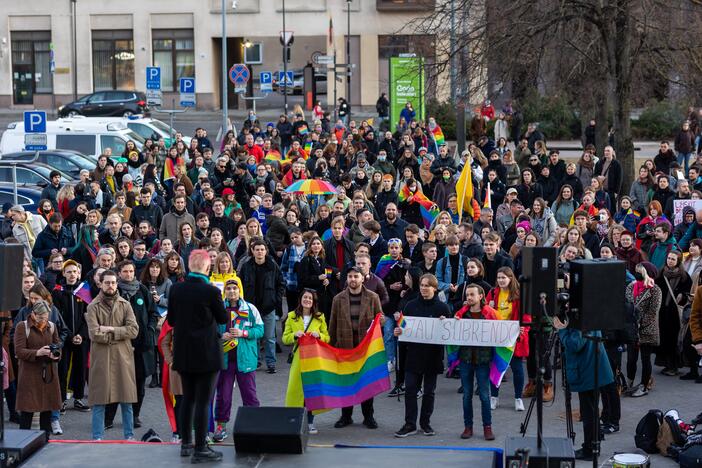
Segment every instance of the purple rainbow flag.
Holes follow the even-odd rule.
[[[86,304],[90,304],[93,299],[90,291],[90,287],[86,281],[84,281],[74,290],[73,295],[83,300]]]

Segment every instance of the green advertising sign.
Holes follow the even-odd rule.
[[[390,103],[390,128],[394,130],[395,126],[399,120],[401,111],[405,106],[407,102],[411,102],[416,114],[415,119],[421,120],[425,119],[424,87],[425,82],[423,57],[390,57],[389,83],[390,91],[389,95]]]

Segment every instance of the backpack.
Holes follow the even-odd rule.
[[[643,450],[648,454],[658,453],[658,449],[656,445],[660,428],[663,420],[663,413],[659,410],[655,409],[653,410],[649,410],[647,414],[643,416],[636,426],[635,437],[634,437],[636,447]]]
[[[670,416],[665,416],[660,426],[656,442],[656,446],[663,456],[670,456],[668,451],[671,446],[684,446],[686,438],[676,420]]]

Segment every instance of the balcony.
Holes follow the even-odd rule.
[[[436,4],[436,0],[376,0],[376,8],[378,11],[389,12],[402,12],[425,11],[430,11],[435,9]]]

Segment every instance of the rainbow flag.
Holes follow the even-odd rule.
[[[448,365],[447,374],[453,373],[458,366],[460,362],[459,355],[459,351],[460,347],[456,345],[446,345],[447,359],[447,363]]]
[[[425,228],[429,229],[434,220],[438,215],[440,211],[436,205],[430,200],[422,192],[418,191],[412,195],[408,187],[405,184],[398,195],[398,201],[405,201],[412,197],[412,201],[420,204],[420,210],[424,223]]]
[[[303,147],[305,151],[308,155],[311,153],[312,145],[312,141],[306,141]]]
[[[244,310],[238,310],[236,313],[238,318],[244,320],[248,319],[249,317],[249,313],[248,309]]]
[[[328,277],[332,277],[330,276],[334,273],[333,272],[332,268],[325,268],[325,275]]]
[[[445,138],[441,128],[438,123],[432,131],[437,148],[445,144]]]
[[[93,299],[91,295],[90,288],[89,284],[85,281],[84,281],[74,290],[73,295],[77,297],[87,304],[91,303]]]
[[[391,254],[384,254],[380,259],[378,263],[376,268],[375,273],[379,278],[384,279],[388,275],[392,268],[398,263],[397,260],[393,260]]]
[[[284,167],[292,162],[288,159],[282,156],[281,153],[276,150],[272,150],[268,152],[267,152],[265,156],[264,155],[264,160],[271,161],[278,161],[282,168],[283,167]]]
[[[324,232],[321,238],[324,242],[325,241],[332,238],[332,232],[331,228],[330,228],[325,231]],[[345,235],[348,233],[349,229],[345,227],[343,232],[343,236],[347,236]]]
[[[407,322],[402,312],[400,312],[400,315],[397,321],[397,326],[401,328],[405,328],[407,324]]]
[[[492,384],[499,388],[501,382],[504,375],[508,368],[514,352],[514,346],[510,347],[498,347],[494,348],[493,358],[490,364],[490,372],[489,377]]]
[[[423,219],[425,229],[429,230],[433,222],[440,212],[439,208],[434,204],[431,209],[426,209],[423,205],[419,208]]]
[[[175,174],[174,169],[175,165],[174,160],[169,157],[168,156],[165,160],[164,164],[163,173],[163,179],[164,181],[168,180],[175,179]]]
[[[309,410],[340,408],[357,405],[364,401],[390,389],[390,382],[385,349],[378,314],[375,318],[367,334],[358,346],[352,349],[337,349],[309,335],[304,335],[298,339],[300,367],[305,406]]]
[[[298,132],[300,135],[306,135],[309,133],[309,129],[306,125],[301,125],[303,126],[299,127]]]

